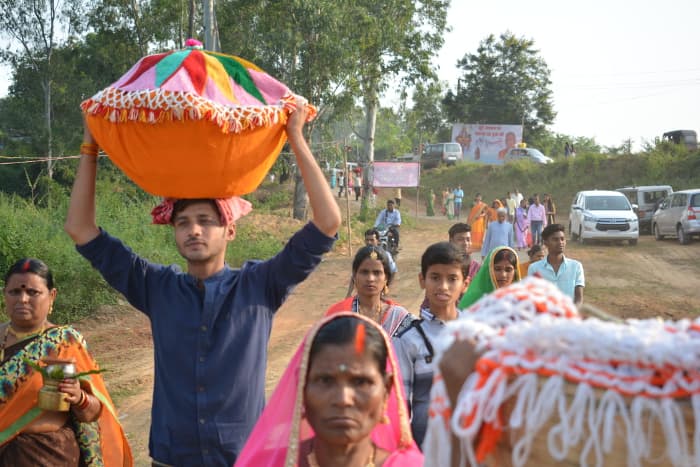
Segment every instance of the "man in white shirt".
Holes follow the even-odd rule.
[[[483,258],[486,258],[489,252],[493,249],[499,246],[507,246],[513,249],[514,245],[514,233],[512,224],[506,221],[507,216],[507,212],[505,208],[499,208],[497,211],[497,220],[490,223],[487,230],[482,247],[481,254]]]
[[[398,248],[399,242],[399,228],[401,224],[401,217],[400,212],[396,209],[394,200],[387,200],[387,207],[380,212],[374,224],[375,229],[381,225],[387,225],[390,231],[394,236]]]
[[[524,198],[523,195],[519,192],[517,187],[511,195],[514,199],[516,203],[516,208],[518,205],[519,207],[521,202]]]
[[[516,198],[511,192],[507,192],[506,205],[508,213],[508,222],[514,223],[515,215],[515,211],[519,203],[517,203]]]

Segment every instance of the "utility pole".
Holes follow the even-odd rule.
[[[205,34],[204,49],[212,51],[219,51],[221,50],[215,13],[214,4],[214,0],[203,0],[203,10]]]

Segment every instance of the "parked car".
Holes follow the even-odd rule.
[[[505,156],[505,162],[511,162],[521,160],[529,160],[529,161],[541,164],[547,164],[553,162],[553,159],[545,155],[537,149],[533,148],[519,148],[517,147],[509,149]]]
[[[652,220],[652,229],[655,236],[656,240],[661,240],[666,236],[676,236],[680,244],[689,244],[692,236],[700,236],[700,189],[691,189],[675,192],[668,197],[664,199],[659,208],[654,214]]]
[[[655,185],[653,186],[635,186],[620,188],[615,190],[625,194],[632,205],[637,206],[636,210],[639,220],[639,225],[640,233],[645,232],[652,233],[651,223],[653,215],[663,200],[673,192],[672,186],[666,185]]]
[[[572,203],[569,216],[569,226],[570,236],[573,241],[577,239],[582,243],[592,239],[609,241],[627,240],[630,245],[636,245],[639,237],[639,230],[638,219],[633,207],[625,195],[617,191],[588,190],[577,193]]]
[[[424,150],[421,156],[421,166],[424,168],[436,167],[442,164],[450,165],[454,165],[457,161],[462,160],[462,153],[461,146],[457,143],[436,143],[425,145]]]

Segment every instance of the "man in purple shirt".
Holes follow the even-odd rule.
[[[176,246],[187,263],[186,274],[176,267],[152,263],[138,256],[120,241],[97,227],[95,216],[95,182],[97,158],[82,154],[72,193],[65,228],[77,246],[78,251],[89,260],[111,286],[123,294],[131,304],[149,317],[153,334],[155,371],[149,450],[155,466],[233,466],[264,405],[265,363],[273,316],[293,287],[305,279],[321,260],[321,256],[331,248],[341,221],[340,212],[323,174],[310,151],[302,133],[306,115],[305,106],[298,103],[296,111],[289,116],[286,130],[307,190],[313,213],[313,220],[295,234],[280,253],[266,261],[248,261],[239,269],[232,269],[225,263],[226,245],[235,238],[235,224],[228,221],[219,200],[180,200],[166,217],[173,226]],[[88,145],[95,143],[87,127],[83,138]]]
[[[544,206],[540,202],[539,195],[535,195],[533,202],[528,209],[527,216],[530,222],[532,239],[532,244],[542,244],[542,230],[546,221],[546,211]]]

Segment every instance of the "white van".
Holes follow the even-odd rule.
[[[577,193],[572,203],[569,216],[569,226],[570,238],[584,243],[588,240],[603,240],[608,241],[627,240],[630,245],[636,245],[639,237],[639,226],[638,217],[628,199],[623,193],[617,191],[590,190]]]
[[[421,157],[421,166],[424,168],[436,167],[442,164],[450,165],[454,165],[457,161],[462,160],[462,153],[461,146],[457,143],[449,143],[438,143],[425,145],[423,153]]]

